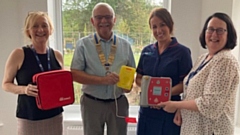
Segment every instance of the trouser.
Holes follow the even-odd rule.
[[[116,102],[114,101],[108,101],[106,102],[92,99],[83,94],[81,98],[81,111],[83,123],[84,133],[84,135],[103,135],[104,133],[105,126],[106,124],[107,135],[127,135],[127,123],[126,123],[124,118],[120,118],[116,116]],[[128,116],[128,112],[129,106],[127,98],[123,96],[117,100],[118,108],[118,115],[121,116]]]

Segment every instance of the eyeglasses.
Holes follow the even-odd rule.
[[[212,34],[214,33],[215,30],[217,35],[221,35],[225,33],[224,32],[228,31],[227,30],[222,28],[218,28],[216,29],[209,27],[211,28],[207,28],[206,31],[207,33]]]
[[[98,20],[102,20],[104,17],[106,20],[110,20],[114,17],[111,15],[97,15],[93,17]]]

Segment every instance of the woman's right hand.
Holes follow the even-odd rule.
[[[29,96],[37,97],[38,95],[38,90],[36,85],[28,84],[28,87],[27,85],[24,91],[25,94]]]
[[[181,126],[182,122],[182,119],[180,110],[179,108],[175,114],[174,119],[173,121],[176,125]]]

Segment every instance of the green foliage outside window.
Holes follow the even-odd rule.
[[[125,38],[127,40],[131,43],[134,54],[135,60],[137,65],[143,47],[155,41],[150,30],[148,22],[148,18],[151,10],[155,7],[160,7],[163,3],[153,4],[155,0],[105,0],[101,1],[97,0],[63,0],[62,7],[63,36],[64,60],[64,65],[66,69],[70,68],[72,58],[74,50],[76,46],[76,42],[82,37],[92,34],[95,30],[90,21],[92,14],[92,10],[96,3],[101,2],[105,2],[109,4],[113,7],[117,19],[116,23],[114,27],[114,33],[121,37]],[[137,105],[139,101],[139,89],[135,84],[131,92],[127,94],[128,99],[131,105]],[[79,104],[81,92],[81,84],[74,83],[75,95],[75,103]]]

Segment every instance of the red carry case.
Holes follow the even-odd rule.
[[[34,84],[35,82],[38,88],[38,96],[36,97],[36,101],[38,108],[43,110],[47,110],[71,104],[74,102],[74,92],[72,75],[70,71],[64,70],[51,70],[53,71],[42,72],[34,75],[33,78],[32,77]]]

